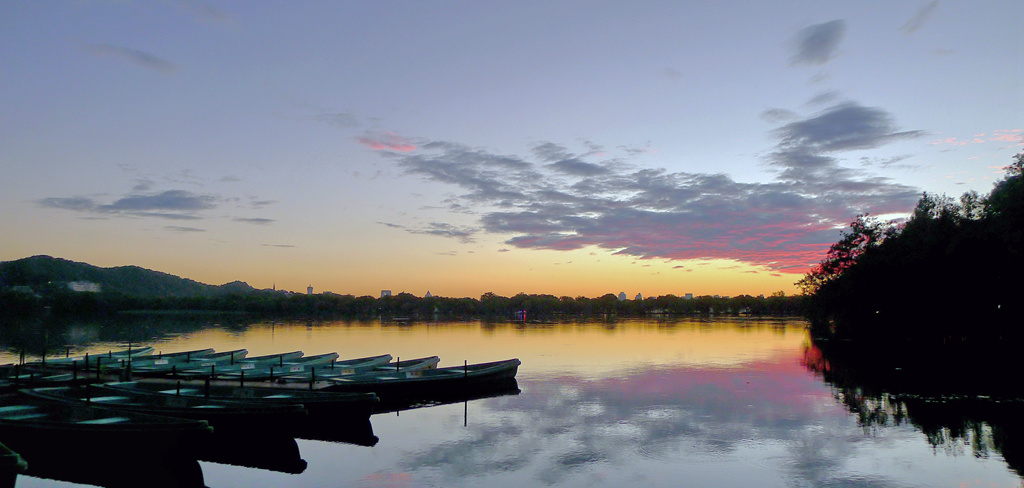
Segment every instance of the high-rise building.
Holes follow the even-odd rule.
[[[393,296],[391,290],[382,290],[380,296],[381,298]]]

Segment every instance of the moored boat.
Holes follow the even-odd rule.
[[[500,361],[451,367],[405,372],[388,372],[357,374],[328,379],[329,386],[325,387],[324,391],[373,392],[385,402],[397,400],[424,397],[469,391],[476,388],[514,380],[521,362],[518,358]]]
[[[199,349],[167,353],[160,352],[140,357],[133,358],[132,365],[134,369],[174,364],[202,358],[215,353],[215,349],[209,348]]]
[[[254,405],[287,405],[302,404],[311,415],[334,414],[357,415],[370,415],[378,400],[375,394],[369,393],[328,392],[253,386],[237,386],[221,383],[185,384],[181,381],[165,380],[138,381],[105,383],[103,387],[130,392],[164,396],[183,396]]]
[[[130,347],[126,349],[115,351],[111,350],[105,353],[86,354],[82,356],[69,357],[43,358],[39,360],[25,363],[26,366],[41,366],[55,368],[64,368],[68,369],[75,368],[83,369],[113,365],[118,365],[123,361],[130,361],[135,358],[152,354],[155,348],[148,346],[142,347]]]
[[[267,355],[251,357],[246,357],[225,362],[202,364],[193,369],[186,369],[184,365],[178,369],[178,373],[182,376],[215,377],[245,371],[253,371],[274,366],[283,367],[284,363],[302,359],[303,351],[292,351],[285,353],[278,353]]]
[[[219,428],[266,428],[271,427],[289,429],[306,416],[306,412],[301,403],[290,403],[275,405],[258,405],[219,401],[198,397],[168,395],[164,396],[139,393],[105,387],[100,384],[81,387],[52,387],[19,390],[19,394],[27,397],[61,403],[89,406],[99,406],[120,411],[181,418],[206,420],[212,426]]]
[[[152,451],[170,451],[182,445],[199,441],[212,432],[207,421],[150,415],[134,412],[97,407],[79,402],[53,401],[21,395],[6,395],[0,399],[0,437],[5,444],[23,454],[31,462],[30,453],[52,451],[55,446],[80,446],[76,448],[113,447],[145,442],[152,446]],[[160,439],[158,446],[151,444],[154,439]]]
[[[439,356],[431,356],[422,358],[384,363],[368,362],[363,365],[351,365],[347,367],[336,367],[332,368],[322,367],[304,374],[297,374],[280,377],[277,381],[289,383],[316,381],[358,374],[396,372],[409,372],[435,368],[440,361]]]
[[[271,380],[283,376],[303,373],[316,369],[330,368],[332,363],[340,356],[335,352],[323,354],[302,357],[277,363],[272,362],[264,366],[246,370],[228,371],[221,373],[211,370],[211,377],[216,377],[224,379],[232,379],[237,378],[241,381],[246,380]]]

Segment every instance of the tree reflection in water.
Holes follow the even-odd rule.
[[[987,458],[995,454],[1001,455],[1009,467],[1019,475],[1024,475],[1024,391],[1016,378],[1004,376],[1006,351],[929,348],[925,353],[915,353],[909,348],[863,348],[848,342],[814,339],[804,348],[803,365],[820,376],[834,388],[834,395],[857,419],[867,435],[878,429],[910,423],[922,432],[935,450],[954,456],[971,455],[978,458]]]

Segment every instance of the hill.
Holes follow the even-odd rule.
[[[40,255],[12,261],[0,262],[0,287],[28,287],[36,291],[73,282],[87,282],[99,284],[102,291],[130,296],[162,298],[169,297],[214,297],[229,294],[245,294],[255,290],[246,283],[237,281],[218,286],[205,284],[161,272],[146,269],[136,266],[126,266],[103,268],[80,262]]]

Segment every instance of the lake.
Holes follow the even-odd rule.
[[[151,345],[164,352],[211,347],[221,350],[247,348],[251,356],[302,349],[307,355],[336,351],[344,358],[386,354],[406,359],[438,354],[442,367],[519,357],[518,393],[370,416],[374,445],[298,439],[282,448],[295,458],[290,468],[259,466],[260,462],[198,462],[204,484],[210,487],[356,487],[369,488],[549,486],[553,487],[690,486],[828,487],[1022,487],[1018,426],[1012,420],[1024,413],[1017,398],[923,397],[873,389],[837,375],[798,319],[727,318],[531,324],[466,322],[402,323],[344,321],[280,323],[235,319],[161,317],[157,322],[144,318],[85,324],[47,324],[42,332],[28,326],[0,330],[0,363],[16,362],[23,348],[33,360],[46,348],[50,355],[95,353],[132,345]],[[20,476],[17,487],[77,486],[70,482]]]

